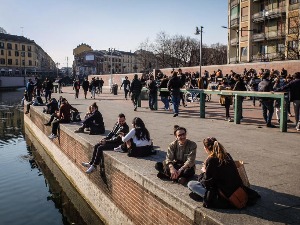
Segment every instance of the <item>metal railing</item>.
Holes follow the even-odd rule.
[[[206,94],[210,94],[230,96],[234,97],[234,124],[240,124],[242,116],[242,103],[243,97],[253,97],[260,98],[264,97],[267,98],[280,99],[281,110],[280,117],[280,132],[287,132],[287,107],[288,93],[284,92],[267,92],[245,91],[241,91],[221,90],[217,90],[195,89],[181,89],[181,92],[188,92],[198,94],[200,95],[200,118],[205,118],[205,111],[206,107],[205,104],[205,100]],[[160,91],[168,91],[167,87],[157,90]],[[143,87],[142,92],[148,91],[148,89]],[[139,98],[138,105],[141,108],[141,101]],[[157,109],[157,100],[154,108]]]

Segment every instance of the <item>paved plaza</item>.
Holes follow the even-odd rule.
[[[89,105],[96,101],[103,116],[107,133],[113,126],[117,119],[117,115],[122,112],[126,115],[128,125],[131,127],[131,121],[136,116],[142,118],[149,130],[155,146],[159,151],[156,157],[157,161],[163,160],[168,144],[174,140],[172,128],[176,124],[187,128],[188,138],[196,142],[198,146],[197,153],[197,165],[201,164],[206,158],[206,154],[203,149],[202,140],[206,137],[214,136],[222,143],[235,160],[240,160],[244,161],[249,180],[252,188],[259,192],[262,197],[258,204],[241,211],[235,210],[212,210],[202,209],[218,220],[222,221],[226,224],[249,224],[249,218],[257,224],[300,224],[300,149],[299,145],[300,132],[295,131],[295,123],[288,123],[288,132],[280,132],[278,123],[274,115],[273,122],[278,128],[267,128],[263,122],[261,109],[256,101],[256,106],[252,106],[252,100],[245,100],[243,104],[243,113],[244,119],[239,125],[224,120],[225,108],[219,104],[219,96],[212,95],[212,101],[206,103],[206,119],[199,118],[199,102],[187,103],[187,107],[180,106],[179,116],[174,118],[172,112],[164,110],[161,102],[159,100],[158,110],[153,111],[148,108],[148,101],[143,99],[141,107],[134,111],[131,101],[124,98],[123,90],[119,90],[118,95],[109,94],[109,89],[105,87],[102,94],[96,96],[95,100],[90,98],[90,92],[85,100],[81,89],[79,99],[75,99],[72,87],[64,87],[62,94],[55,93],[52,97],[64,96],[75,107],[80,111],[82,119]],[[237,214],[246,220],[238,222],[234,219]],[[94,135],[89,137],[95,142],[101,138]],[[190,201],[188,194],[182,197]],[[200,170],[200,166],[197,166],[197,174]],[[201,209],[202,203],[196,203]],[[155,173],[153,161],[153,175]],[[234,113],[231,107],[232,118]]]

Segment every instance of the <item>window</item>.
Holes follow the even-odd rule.
[[[15,65],[18,65],[18,59],[15,59]]]
[[[25,45],[22,45],[22,51],[25,51]]]
[[[241,11],[242,22],[243,21],[247,21],[248,19],[248,5],[247,7],[243,7]]]
[[[236,6],[232,8],[231,10],[230,17],[231,15],[231,20],[234,19],[238,18],[239,14],[239,7]]]
[[[24,57],[25,57],[25,52],[21,52],[21,56]]]
[[[299,42],[295,40],[293,41],[289,41],[288,44],[288,48],[290,49],[297,50],[298,48],[298,46]]]
[[[28,52],[28,57],[32,57],[32,53],[30,52]]]
[[[1,65],[5,64],[5,59],[4,58],[0,58],[0,64],[3,64]]]
[[[285,51],[285,45],[283,44],[278,44],[277,47],[277,52],[284,53]]]
[[[15,44],[15,50],[18,50],[18,44]]]
[[[300,2],[300,0],[290,0],[290,4],[295,4]]]
[[[7,43],[7,49],[12,49],[12,44],[11,43]]]
[[[1,55],[4,55],[4,50],[1,50]]]
[[[25,66],[25,60],[22,60],[22,65]]]
[[[12,65],[12,59],[8,59],[8,65]]]
[[[19,52],[17,51],[15,51],[15,56],[18,57],[19,56]]]
[[[32,60],[29,60],[29,66],[32,66]]]
[[[9,49],[8,54],[8,56],[11,56],[11,51]]]
[[[241,50],[241,56],[247,56],[247,47],[242,47]]]
[[[27,46],[27,50],[30,51],[31,51],[31,46]]]
[[[4,48],[4,42],[0,42],[0,48]]]

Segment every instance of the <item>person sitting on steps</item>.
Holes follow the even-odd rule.
[[[105,132],[105,128],[102,115],[99,111],[96,102],[95,102],[91,105],[92,109],[91,114],[82,122],[82,126],[78,128],[78,129],[73,132],[78,133],[84,133],[84,129],[87,128],[91,129],[90,130],[90,135],[95,134],[104,134]]]
[[[169,144],[167,152],[166,159],[162,162],[157,162],[155,167],[158,172],[157,176],[162,179],[166,178],[184,185],[188,182],[187,181],[193,177],[195,173],[195,163],[197,144],[191,140],[187,139],[187,132],[185,128],[178,126],[174,126],[174,133],[176,140]]]
[[[121,137],[118,135],[121,133],[127,134],[129,131],[129,126],[127,125],[125,115],[121,112],[118,116],[118,120],[111,131],[105,138],[101,139],[99,143],[94,146],[94,149],[92,158],[90,162],[83,162],[82,165],[88,168],[86,172],[87,174],[91,173],[95,171],[98,164],[99,165],[100,163],[100,170],[103,174],[104,172],[103,151],[104,150],[111,150],[116,147],[123,143]]]

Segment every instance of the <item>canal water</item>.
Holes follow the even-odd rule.
[[[90,208],[81,196],[72,186],[46,154],[40,146],[34,146],[32,141],[25,137],[24,130],[23,110],[21,106],[21,102],[23,90],[11,92],[0,92],[0,193],[0,225],[10,224],[17,225],[58,225],[62,224],[66,225],[73,224],[103,224],[95,213]]]

